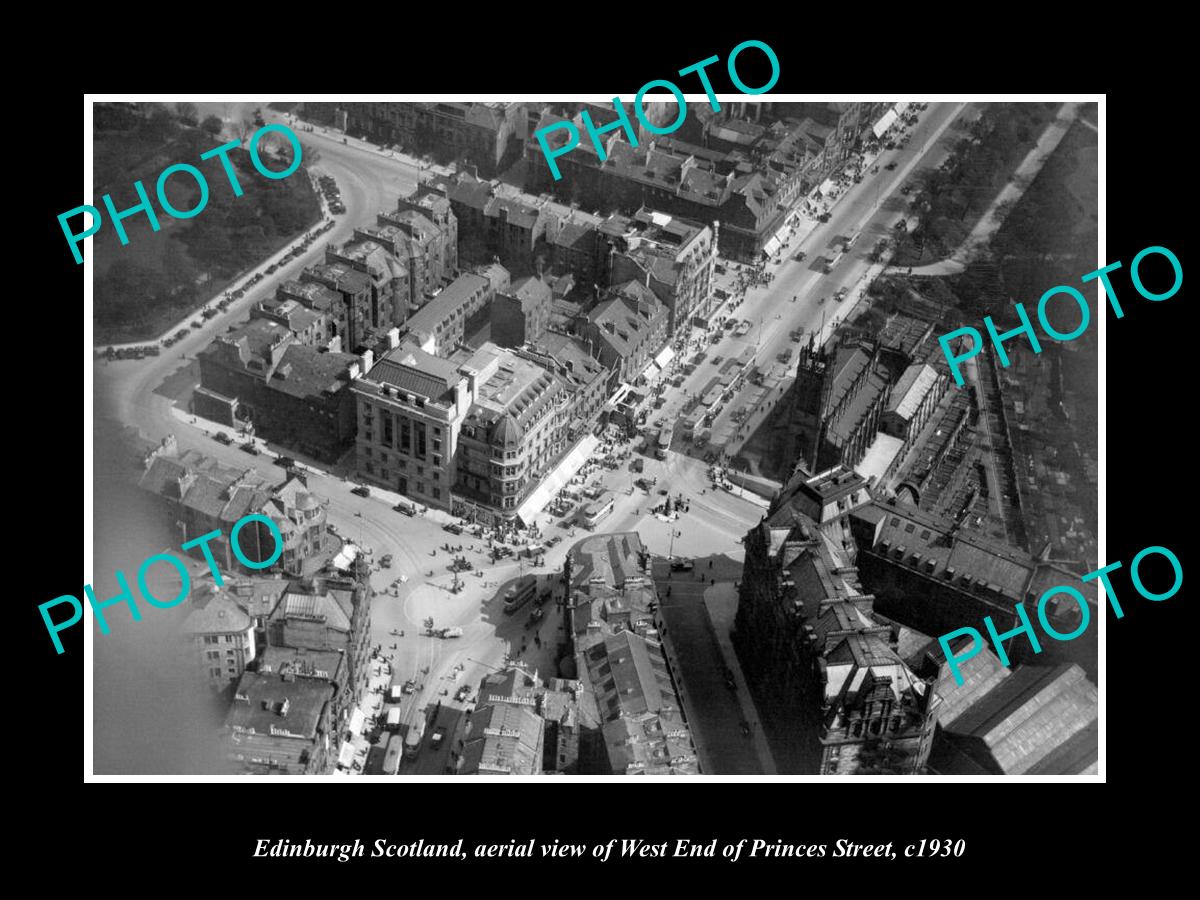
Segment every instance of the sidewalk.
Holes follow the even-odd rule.
[[[766,739],[755,703],[749,692],[736,653],[730,639],[730,633],[738,604],[737,590],[731,582],[720,582],[704,592],[704,603],[723,658],[727,667],[736,674],[737,695],[746,720],[751,725],[751,735],[764,775],[778,775],[778,769]]]

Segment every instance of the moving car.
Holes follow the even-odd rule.
[[[839,302],[843,300],[847,296],[848,292],[848,288],[844,287],[836,292],[834,299]]]
[[[893,161],[885,165],[885,169],[889,170],[893,170],[897,168],[897,163]]]
[[[445,726],[438,725],[435,729],[431,738],[431,745],[434,749],[438,747],[445,736],[447,730]]]
[[[391,554],[386,554],[381,557],[380,562],[381,567],[386,568],[390,568],[393,562],[393,558]]]

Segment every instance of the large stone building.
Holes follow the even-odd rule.
[[[568,554],[564,575],[569,591],[564,613],[566,638],[565,655],[582,685],[580,720],[582,726],[580,752],[581,771],[598,771],[618,775],[653,775],[699,774],[699,763],[684,709],[679,697],[654,618],[657,594],[649,566],[649,556],[636,533],[596,534],[577,543]]]
[[[650,288],[669,310],[669,331],[673,335],[687,329],[693,318],[706,319],[710,314],[713,300],[712,279],[717,251],[717,241],[712,228],[697,222],[645,209],[639,209],[632,219],[637,232],[623,241],[624,249],[612,255],[609,284],[621,284],[633,279]]]
[[[532,360],[560,377],[572,395],[570,403],[572,417],[568,425],[568,440],[576,439],[594,426],[612,390],[609,370],[600,360],[592,356],[593,347],[575,336],[547,331],[534,347],[513,351],[518,355]]]
[[[478,273],[466,273],[459,276],[405,323],[404,331],[410,340],[427,353],[441,357],[447,357],[469,337],[489,321],[491,316],[490,308],[497,291],[508,290],[510,285],[508,272],[500,265],[493,265]]]
[[[856,565],[875,596],[878,611],[899,623],[935,637],[968,625],[984,633],[983,617],[990,615],[999,634],[1020,625],[1015,608],[1019,602],[1036,622],[1036,604],[1043,593],[1056,585],[1073,585],[1087,600],[1091,622],[1099,620],[1094,583],[1080,583],[1078,575],[1017,548],[993,540],[962,523],[907,506],[873,502],[850,513],[850,527],[858,549]],[[1093,679],[1097,670],[1097,629],[1092,627],[1070,642],[1041,640],[1041,654],[1034,654],[1027,636],[1019,635],[1005,642],[1006,652],[1014,662],[1077,662]],[[1046,604],[1048,618],[1059,633],[1072,633],[1083,615],[1069,596],[1061,594]]]
[[[789,427],[794,440],[793,452],[807,472],[817,472],[839,464],[851,469],[863,458],[879,430],[879,422],[891,393],[891,387],[880,365],[878,349],[864,347],[854,343],[844,344],[833,349],[815,348],[811,343],[801,349],[795,381],[780,405],[790,417]]]
[[[519,279],[508,289],[497,292],[491,304],[490,329],[490,339],[500,347],[513,348],[538,341],[544,333],[550,318],[552,291],[546,282],[536,276]]]
[[[988,649],[960,664],[964,683],[959,686],[951,675],[939,645],[935,643],[926,651],[925,666],[940,673],[936,689],[942,698],[938,733],[930,759],[930,771],[946,775],[1095,775],[1098,768],[1098,690],[1077,664],[1023,665],[1011,671]],[[958,639],[951,649],[960,654],[966,639]]]
[[[337,333],[337,321],[329,313],[312,308],[295,299],[283,296],[278,291],[276,297],[261,301],[251,308],[250,319],[263,319],[287,328],[300,344],[339,353],[341,348],[340,338]],[[319,284],[311,287],[320,288]]]
[[[183,641],[200,679],[219,691],[239,681],[248,665],[256,660],[258,649],[256,645],[254,621],[229,596],[212,585],[208,597],[191,598],[192,608],[181,627]]]
[[[613,375],[612,389],[622,382],[635,383],[669,341],[669,311],[650,288],[637,281],[629,281],[611,290],[608,297],[592,308],[582,326],[582,336],[595,347],[598,359]]]
[[[252,423],[257,434],[324,461],[336,461],[349,446],[355,431],[354,408],[347,385],[359,373],[359,359],[347,354],[326,351],[300,342],[288,328],[266,318],[257,318],[218,337],[198,355],[202,393],[195,398],[196,413],[234,427],[245,422]]]
[[[300,283],[320,285],[340,298],[340,309],[337,316],[343,351],[356,353],[366,340],[368,331],[379,324],[373,317],[372,312],[378,312],[378,304],[372,305],[372,296],[376,289],[371,277],[368,273],[339,262],[327,262],[306,267],[301,273]]]
[[[317,653],[338,653],[344,657],[346,668],[344,680],[337,684],[333,698],[332,713],[336,724],[345,724],[350,707],[365,685],[369,667],[370,609],[371,589],[368,584],[343,577],[319,576],[291,581],[266,621],[268,646]]]
[[[341,294],[315,281],[305,281],[289,280],[276,287],[276,300],[282,302],[293,299],[312,312],[323,317],[327,328],[328,349],[340,353],[343,349],[343,339],[347,336],[349,325],[349,314]]]
[[[886,406],[880,421],[881,430],[904,441],[903,449],[907,449],[928,422],[947,388],[949,378],[926,363],[914,363],[905,370],[891,392],[891,398]]]
[[[459,436],[454,489],[458,511],[484,522],[515,519],[524,499],[531,494],[567,448],[568,426],[572,418],[570,405],[571,393],[560,377],[536,363],[488,342],[458,366],[467,379],[472,402]]]
[[[813,522],[797,510],[787,495],[780,495],[768,517],[745,536],[745,561],[733,638],[743,670],[751,684],[779,764],[798,774],[917,774],[924,770],[933,744],[938,702],[932,679],[917,676],[898,652],[898,628],[876,618],[874,597],[862,591],[857,572],[826,539]]]
[[[255,471],[234,469],[191,449],[178,454],[171,437],[145,461],[147,467],[139,482],[141,488],[167,501],[182,544],[215,530],[221,534],[206,544],[223,572],[241,568],[229,542],[232,527],[247,514],[266,515],[278,527],[284,542],[282,553],[271,569],[296,576],[313,572],[330,556],[337,542],[327,529],[327,501],[309,492],[303,483],[294,477],[281,486],[273,486]],[[242,527],[237,540],[246,557],[256,562],[268,559],[275,550],[275,539],[263,523],[253,521]],[[191,551],[201,558],[201,548]]]
[[[469,718],[460,753],[454,754],[456,773],[462,775],[485,775],[578,774],[580,725],[578,712],[579,682],[555,678],[543,685],[535,674],[515,666],[485,676],[479,686],[477,704]]]
[[[450,510],[460,429],[472,403],[469,382],[456,365],[406,343],[385,355],[353,384],[352,391],[358,404],[358,431],[356,441],[356,470],[363,479],[437,508]]]
[[[519,154],[525,135],[525,109],[523,104],[512,102],[440,102],[345,102],[338,104],[346,116],[346,130],[355,134],[364,134],[378,142],[399,144],[406,151],[420,154],[432,153],[439,162],[463,160],[476,166],[486,178],[495,175]]]
[[[333,734],[332,709],[334,688],[327,679],[294,674],[261,674],[246,671],[238,682],[234,701],[227,714],[223,731],[225,754],[231,771],[240,774],[297,775],[324,774],[328,763]]]

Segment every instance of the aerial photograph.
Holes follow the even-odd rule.
[[[91,767],[97,776],[1095,776],[1098,772],[1098,589],[1080,577],[1098,568],[1100,335],[1094,326],[1068,341],[1010,336],[1053,285],[1074,285],[1102,313],[1099,268],[1097,102],[722,95],[718,104],[660,93],[637,103],[508,100],[94,101],[90,107],[93,196],[104,221],[87,232],[92,303],[93,519]],[[1054,330],[1071,334],[1081,314],[1068,300],[1046,310]],[[1036,628],[1079,637],[1035,642],[1021,628],[1026,609]],[[78,261],[85,227],[59,219]],[[1083,599],[1043,596],[1074,584]]]

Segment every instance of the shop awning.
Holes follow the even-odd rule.
[[[827,179],[819,186],[819,191],[822,196],[828,196],[830,192],[834,189],[835,184],[832,179]]]
[[[355,757],[355,748],[352,742],[347,741],[342,744],[338,759],[338,765],[344,768],[350,769]]]
[[[526,526],[531,525],[537,516],[563,487],[564,488],[588,459],[592,456],[600,440],[589,433],[569,452],[563,458],[521,505],[516,512],[518,516]]]
[[[352,734],[361,734],[365,720],[365,716],[359,707],[355,707],[350,718],[349,729]]]
[[[609,402],[612,406],[618,406],[622,402],[632,389],[632,385],[628,383],[622,383],[610,399]]]
[[[777,236],[773,236],[764,244],[763,252],[768,256],[772,255],[779,247],[781,242]]]
[[[674,357],[676,352],[668,345],[655,357],[655,362],[658,367],[664,370]]]
[[[642,377],[648,381],[656,378],[660,371],[660,370],[654,362],[655,361],[651,361],[642,372]]]
[[[894,109],[889,109],[879,121],[873,126],[873,132],[876,138],[881,137],[891,126],[897,120],[898,116]]]

